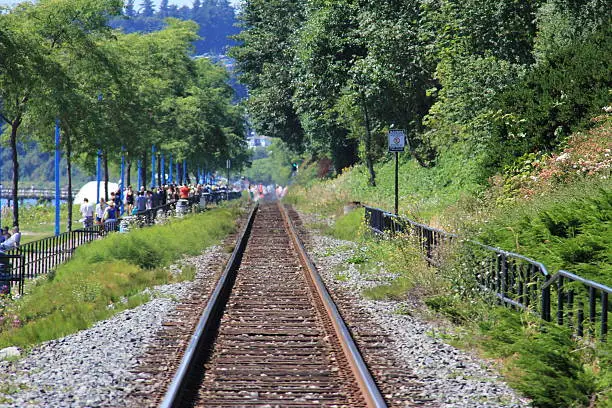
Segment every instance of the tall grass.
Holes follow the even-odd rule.
[[[47,340],[58,338],[90,326],[97,321],[105,319],[122,310],[136,306],[148,300],[148,296],[142,294],[143,289],[193,276],[193,271],[188,268],[184,276],[175,277],[163,268],[180,259],[185,255],[194,255],[217,242],[234,230],[238,209],[224,208],[190,216],[159,226],[134,230],[127,234],[112,234],[102,240],[95,241],[78,248],[70,261],[58,267],[55,273],[39,279],[31,286],[27,286],[25,296],[11,304],[4,310],[4,322],[0,326],[0,347],[13,346],[28,347]]]
[[[420,166],[413,160],[400,159],[399,179],[399,212],[417,220],[428,221],[462,198],[473,194],[481,189],[477,182],[478,176],[475,165],[463,161],[459,155],[449,154],[440,158],[439,165],[428,169]],[[307,180],[292,186],[287,197],[287,201],[296,205],[304,211],[328,215],[336,212],[339,206],[350,201],[359,201],[365,204],[391,211],[394,205],[394,184],[395,176],[393,159],[376,165],[377,186],[373,187],[368,184],[367,169],[362,164],[346,170],[336,178],[317,182]]]
[[[386,209],[391,209],[393,197],[391,163],[378,166],[378,187],[368,187],[366,171],[361,167],[351,169],[335,179],[293,187],[288,199],[304,211],[333,216],[335,223],[322,231],[333,236],[358,242],[358,246],[346,262],[354,265],[364,278],[379,283],[363,292],[365,296],[375,299],[420,299],[428,308],[422,315],[434,314],[448,319],[457,329],[445,335],[448,341],[497,361],[501,371],[510,385],[532,399],[535,407],[558,408],[612,407],[612,344],[576,339],[568,329],[540,321],[536,316],[509,310],[499,306],[488,297],[472,293],[468,298],[464,290],[470,278],[453,272],[452,260],[443,270],[433,269],[424,264],[410,238],[373,239],[362,231],[362,211],[356,211],[346,216],[337,216],[348,201],[359,201]],[[605,282],[610,278],[611,253],[609,249],[612,240],[610,227],[611,201],[609,180],[587,182],[583,180],[575,184],[558,188],[556,193],[526,201],[514,201],[514,205],[496,208],[485,201],[488,194],[482,194],[470,175],[470,168],[459,169],[457,162],[450,160],[437,169],[422,169],[411,163],[403,163],[400,199],[400,212],[413,218],[453,225],[463,235],[471,234],[488,243],[541,260],[552,270],[562,267]]]

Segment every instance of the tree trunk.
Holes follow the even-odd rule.
[[[131,161],[128,156],[128,158],[126,160],[126,186],[130,186],[131,184],[131,165],[132,165]],[[138,187],[139,189],[139,186]]]
[[[17,134],[18,128],[21,123],[21,115],[17,115],[19,116],[12,122],[10,122],[11,129],[10,142],[11,152],[12,156],[13,172],[12,201],[13,199],[13,226],[19,226],[19,203],[18,196],[19,174],[19,168],[17,146]]]
[[[361,95],[365,126],[366,135],[365,138],[365,147],[366,163],[369,173],[369,184],[374,187],[376,186],[375,173],[373,165],[372,150],[372,138],[371,134],[370,125],[369,113],[367,107],[365,95],[362,93]]]
[[[67,200],[67,230],[68,232],[72,231],[72,226],[73,218],[72,220],[73,204],[72,186],[71,167],[71,146],[70,131],[65,131],[64,135],[66,138],[66,150],[67,172],[68,195]]]
[[[414,144],[410,142],[410,138],[406,134],[406,141],[410,153],[415,159],[421,167],[426,168],[430,167],[416,151],[414,147]]]
[[[109,198],[109,190],[108,192],[109,185],[108,187],[109,179],[108,164],[108,160],[107,151],[103,152],[103,157],[104,177],[104,188],[105,192],[104,197],[106,202],[108,202]]]

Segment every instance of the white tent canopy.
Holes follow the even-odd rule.
[[[89,202],[95,204],[97,195],[97,181],[90,181],[83,186],[75,196],[74,203],[78,205],[82,204],[84,198],[87,198]],[[109,198],[111,192],[116,192],[120,189],[117,183],[108,182],[109,192]],[[100,197],[105,197],[104,182],[100,182]]]

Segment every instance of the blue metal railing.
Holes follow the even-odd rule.
[[[416,238],[422,257],[431,265],[439,267],[443,264],[445,250],[450,250],[452,245],[460,245],[466,259],[465,266],[472,273],[479,288],[493,294],[501,303],[517,309],[535,311],[544,321],[552,321],[552,315],[557,314],[556,324],[572,327],[579,336],[583,336],[586,325],[591,336],[598,334],[602,341],[606,340],[608,329],[608,315],[611,311],[609,296],[612,291],[609,287],[583,278],[562,269],[552,276],[544,264],[519,254],[493,247],[471,240],[462,239],[457,235],[375,208],[366,206],[365,211],[366,222],[372,231],[378,234],[389,232],[394,233],[404,232]],[[588,305],[588,319],[585,318],[585,304]],[[557,302],[551,300],[556,296]],[[599,328],[595,327],[598,320]]]

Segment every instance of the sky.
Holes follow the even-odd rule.
[[[180,7],[185,5],[191,7],[193,4],[193,0],[169,0],[169,4],[174,4]],[[0,0],[0,5],[11,5],[15,4],[19,2],[19,0]],[[234,6],[238,4],[240,0],[230,0],[230,3]],[[136,0],[135,4],[137,10],[140,6],[141,0]],[[160,2],[159,0],[155,0],[156,6],[157,8]]]

